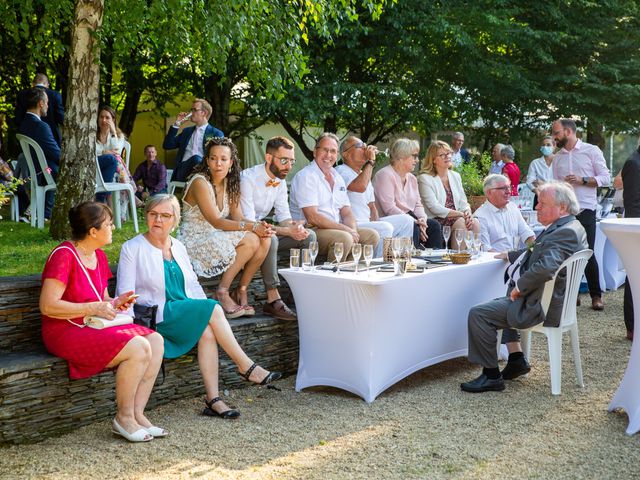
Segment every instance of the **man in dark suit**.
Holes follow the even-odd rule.
[[[163,143],[163,148],[167,150],[178,149],[176,157],[176,165],[171,180],[184,182],[191,173],[194,167],[202,162],[206,142],[213,137],[223,137],[224,133],[207,122],[212,114],[212,106],[204,99],[194,99],[190,113],[184,112],[179,114],[175,123],[169,129]],[[178,134],[179,127],[186,119],[190,119],[196,125],[184,129]]]
[[[46,115],[48,108],[48,98],[44,89],[35,87],[25,93],[25,104],[27,111],[18,129],[19,133],[27,136],[34,140],[42,149],[48,166],[54,179],[56,178],[59,170],[60,154],[60,148],[56,142],[52,133],[50,126],[41,119]],[[46,193],[45,202],[45,219],[50,218],[54,200],[54,192],[50,191]],[[40,175],[41,171],[38,162],[34,162],[37,174]],[[35,152],[32,152],[32,156],[35,160]]]
[[[623,196],[624,216],[627,218],[636,218],[640,217],[640,140],[637,148],[625,163],[621,173],[623,185]],[[624,319],[627,331],[627,338],[633,341],[634,329],[634,312],[632,295],[627,277],[625,282],[624,299]]]
[[[49,81],[47,76],[42,73],[38,73],[34,78],[32,86],[36,88],[40,88],[45,91],[48,99],[48,111],[41,119],[48,124],[52,132],[54,138],[59,147],[61,146],[61,133],[60,128],[63,124],[65,111],[63,105],[62,98],[60,93],[49,88]],[[16,125],[20,126],[25,117],[27,109],[26,98],[28,89],[18,93],[16,112]]]
[[[451,145],[452,151],[452,162],[455,167],[459,167],[463,163],[468,163],[470,160],[470,154],[463,146],[465,140],[463,132],[455,132],[452,137]]]
[[[474,380],[461,384],[461,390],[474,393],[505,390],[504,379],[513,379],[530,372],[530,367],[520,348],[513,350],[503,371],[499,371],[497,353],[497,330],[510,328],[525,329],[540,323],[550,327],[559,326],[565,290],[566,272],[561,272],[556,279],[551,301],[546,317],[542,309],[541,299],[546,281],[551,279],[561,264],[573,254],[588,247],[585,230],[575,216],[579,211],[579,205],[572,187],[565,183],[549,182],[539,189],[538,219],[546,228],[538,237],[533,247],[498,255],[498,258],[508,259],[513,265],[507,296],[473,307],[469,312],[468,323],[469,345],[468,357],[470,362],[482,365],[482,374]]]

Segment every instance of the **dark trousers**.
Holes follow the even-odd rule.
[[[432,219],[427,219],[427,235],[428,237],[426,242],[421,242],[420,237],[420,229],[418,224],[414,224],[413,237],[413,244],[416,249],[421,249],[428,248],[439,249],[443,248],[444,241],[441,224],[437,221]]]
[[[175,181],[186,182],[188,177],[192,172],[195,166],[202,163],[202,157],[198,155],[195,155],[187,159],[183,159],[179,164],[177,164],[172,176],[171,181]]]
[[[624,296],[624,320],[626,327],[627,331],[634,331],[634,309],[631,289],[629,285],[629,281],[627,276],[625,283]]]
[[[117,169],[118,163],[118,159],[112,154],[104,154],[99,156],[98,157],[98,163],[102,177],[105,183],[109,183],[113,182]],[[100,202],[106,202],[109,194],[104,192],[96,194],[96,200]]]
[[[589,210],[585,209],[575,217],[581,223],[585,230],[589,249],[594,250],[596,231],[596,217],[595,210]],[[594,254],[590,258],[585,269],[585,273],[590,295],[593,299],[593,297],[601,296],[602,293],[599,281],[599,268]]]

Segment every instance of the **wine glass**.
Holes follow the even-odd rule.
[[[340,271],[340,263],[344,253],[344,246],[342,242],[338,242],[334,244],[334,255],[336,259],[337,263],[337,272],[339,275]]]
[[[316,269],[315,268],[315,260],[318,254],[318,250],[319,246],[317,241],[311,241],[309,244],[309,248],[312,262],[311,267],[312,270]]]
[[[371,275],[370,274],[370,270],[369,269],[371,261],[373,257],[373,245],[369,244],[365,244],[363,247],[363,253],[365,262],[367,266],[367,276]]]
[[[403,241],[401,237],[396,237],[392,238],[391,246],[393,257],[394,260],[398,258],[400,254],[403,247]]]
[[[473,246],[474,233],[470,230],[467,230],[465,234],[465,242],[468,250],[471,250]]]
[[[445,242],[445,248],[447,255],[449,252],[448,247],[448,243],[451,236],[451,226],[447,225],[445,227],[444,225],[442,231]]]
[[[476,251],[478,256],[479,256],[481,249],[482,244],[480,234],[478,233],[474,233],[473,241],[473,245],[475,250]]]
[[[355,273],[357,276],[358,272],[358,265],[360,258],[362,254],[362,244],[358,243],[354,243],[352,247],[352,255],[355,262]]]
[[[458,245],[458,252],[459,254],[461,250],[461,246],[463,242],[464,236],[465,231],[461,229],[456,229],[455,232],[455,239]]]

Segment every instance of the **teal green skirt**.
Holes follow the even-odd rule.
[[[163,314],[163,321],[157,324],[157,330],[164,338],[164,358],[178,358],[191,350],[197,343],[208,324],[217,301],[210,299],[191,299],[186,296],[184,285],[184,276],[175,260],[164,260],[164,268],[166,301]]]

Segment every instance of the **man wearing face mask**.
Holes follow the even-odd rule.
[[[535,159],[530,163],[527,175],[526,183],[529,189],[535,194],[533,204],[534,210],[537,203],[537,196],[539,186],[553,179],[552,161],[554,157],[553,153],[554,149],[554,143],[552,135],[545,135],[542,140],[542,146],[540,147],[541,157]]]
[[[261,271],[267,295],[267,302],[263,306],[264,313],[282,320],[297,320],[296,314],[281,300],[278,290],[280,283],[277,270],[277,253],[286,252],[291,248],[309,248],[310,242],[316,240],[315,232],[305,229],[302,222],[294,222],[289,209],[286,177],[295,164],[294,145],[289,139],[279,136],[269,139],[266,145],[265,163],[241,171],[241,195],[240,202],[244,218],[253,221],[261,221],[275,209],[275,220],[279,223],[274,227],[276,235],[272,236],[270,249],[261,267]]]
[[[596,225],[597,187],[610,184],[610,173],[607,167],[602,151],[596,146],[581,141],[576,135],[576,123],[570,119],[558,119],[552,125],[552,134],[557,146],[560,150],[556,154],[552,164],[553,175],[555,179],[569,183],[573,187],[580,206],[580,211],[576,218],[583,226],[587,235],[588,247],[594,251]],[[592,309],[599,311],[604,309],[602,298],[602,293],[599,281],[599,270],[595,254],[588,261],[585,271],[587,281],[592,302]]]

